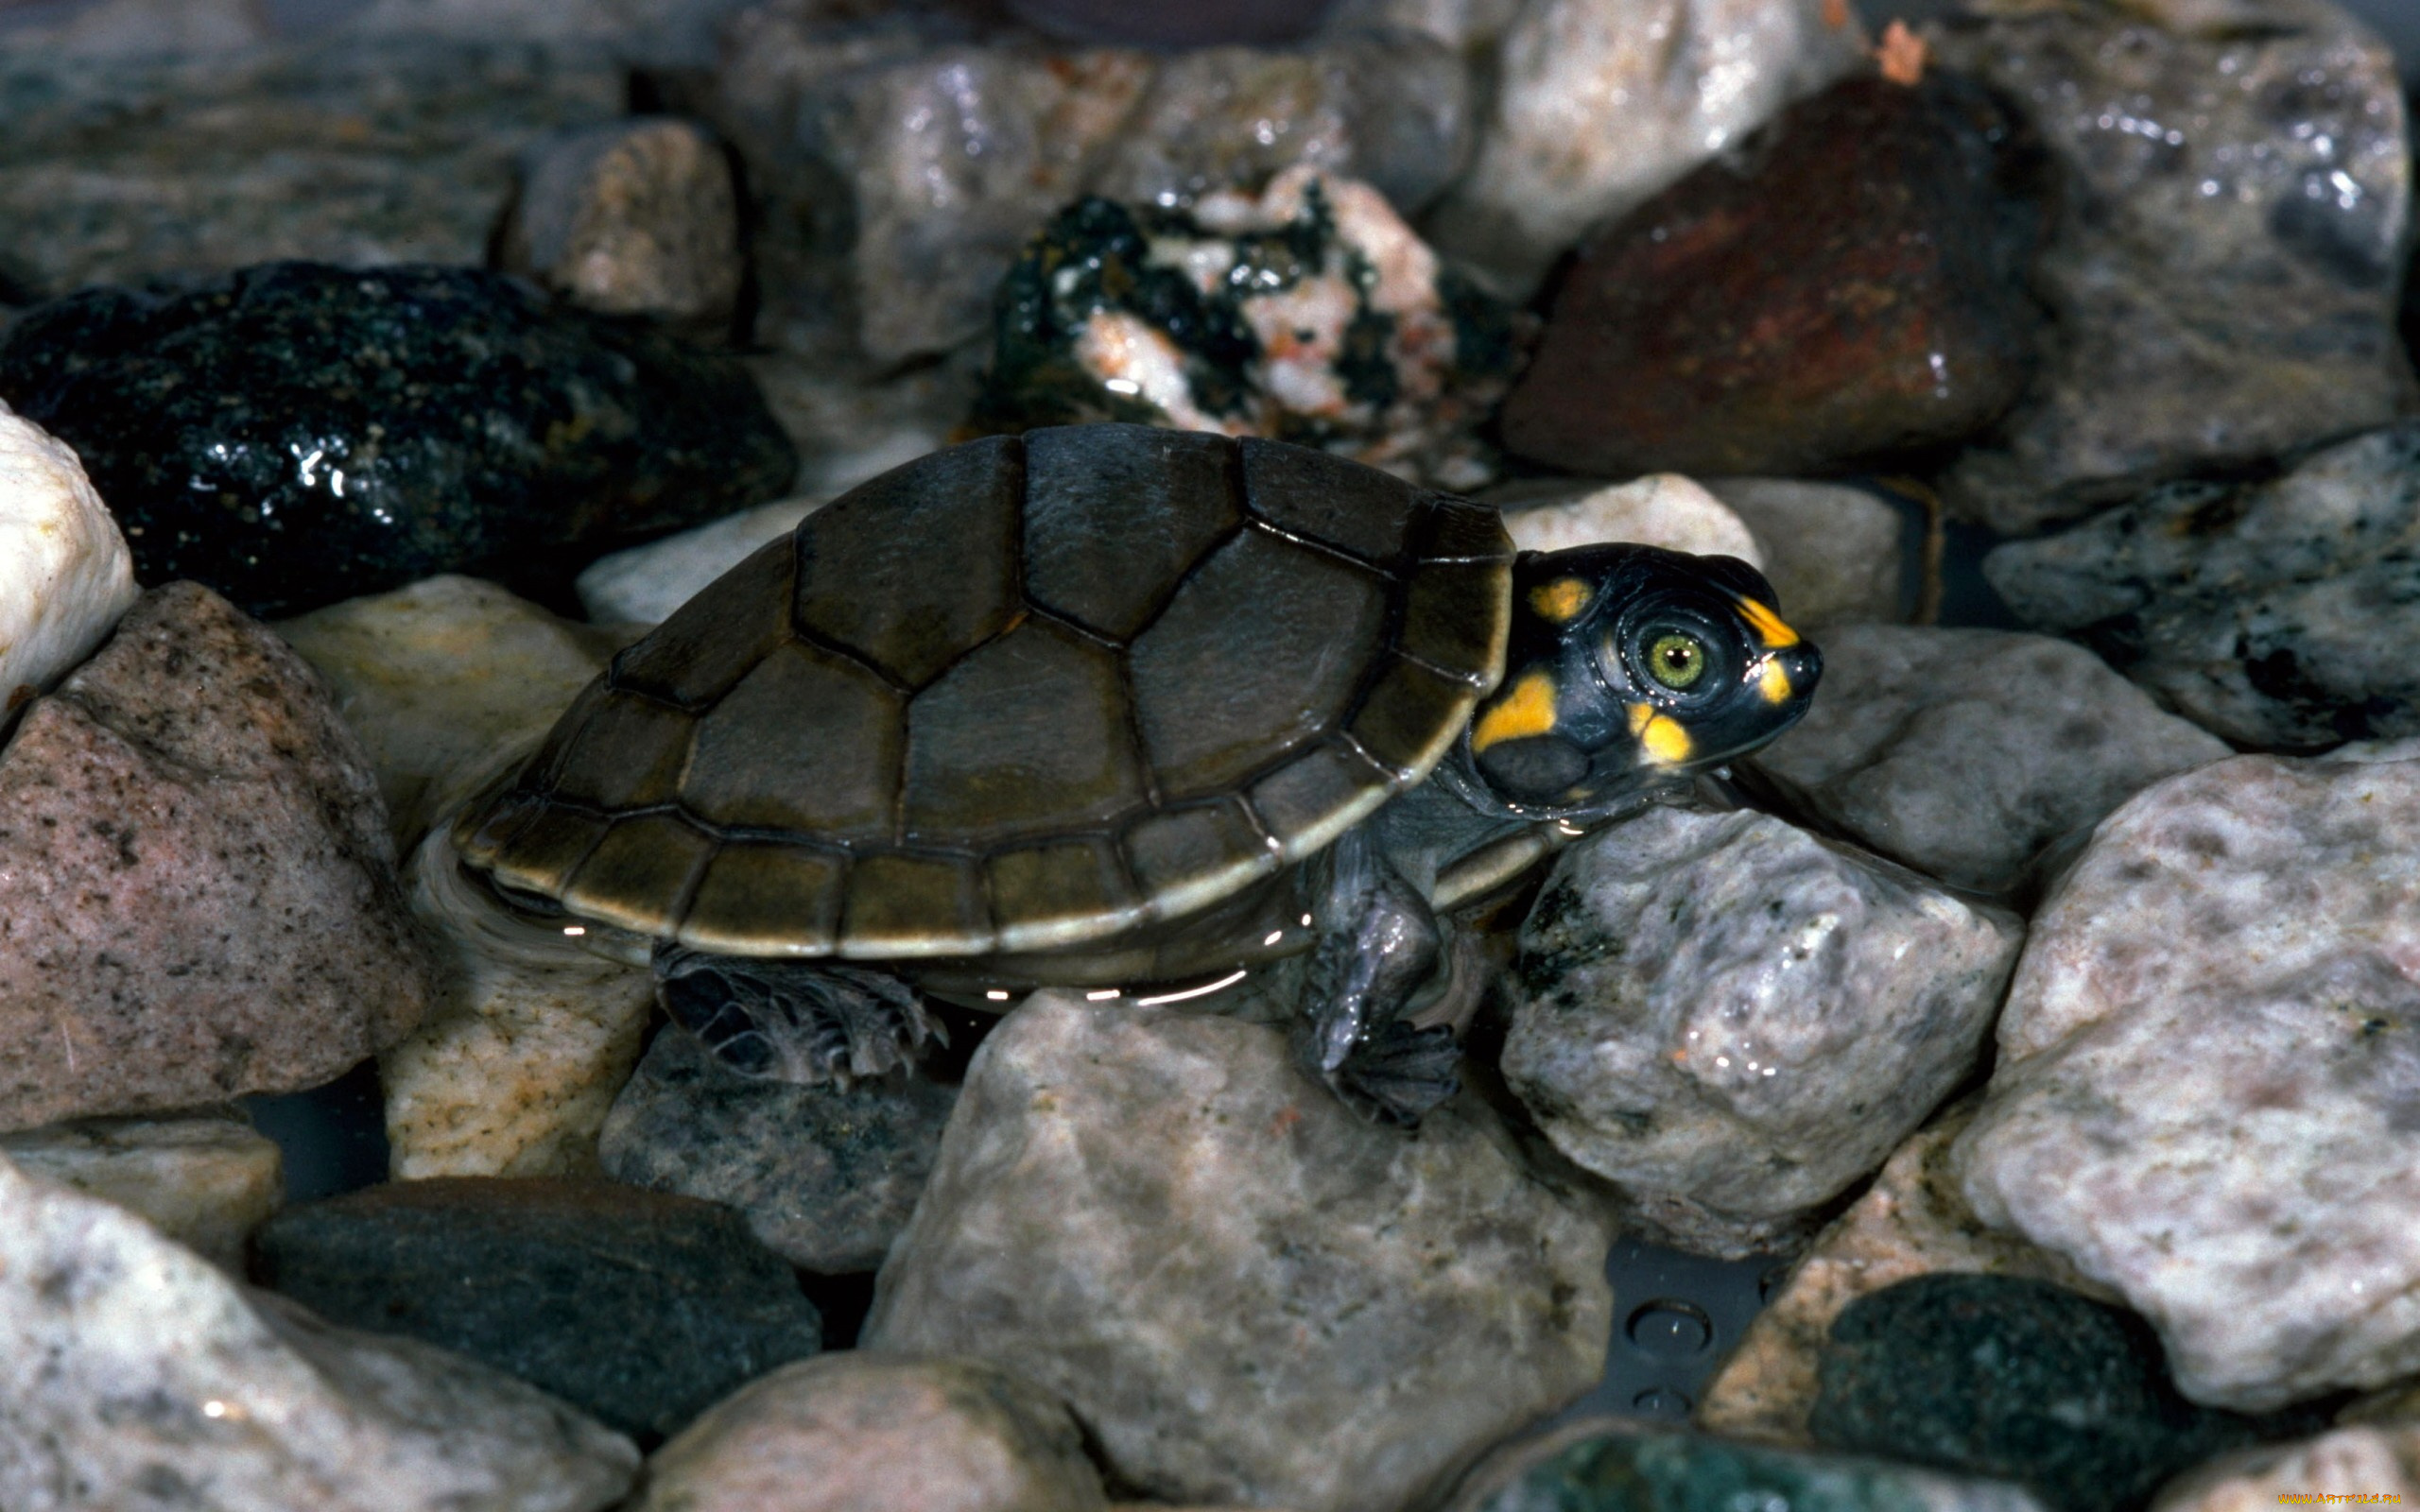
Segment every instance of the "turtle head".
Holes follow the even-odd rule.
[[[1753,751],[1780,735],[1806,713],[1821,672],[1821,653],[1779,618],[1772,587],[1758,571],[1734,557],[1696,556],[1642,545],[1610,544],[1522,555],[1514,564],[1512,627],[1500,687],[1477,709],[1466,741],[1471,771],[1497,797],[1522,810],[1571,811],[1596,807]]]

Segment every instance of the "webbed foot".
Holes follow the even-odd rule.
[[[845,1088],[856,1078],[879,1076],[915,1060],[927,1041],[947,1041],[912,989],[887,973],[843,965],[711,955],[675,946],[664,946],[653,955],[660,1000],[672,1019],[698,1038],[723,1065],[744,1076],[808,1085],[833,1083]]]
[[[1459,1089],[1453,1072],[1461,1054],[1451,1030],[1441,1025],[1416,1029],[1409,1021],[1414,1000],[1440,980],[1440,968],[1447,956],[1444,933],[1423,894],[1394,869],[1365,829],[1355,829],[1330,848],[1315,905],[1320,934],[1305,972],[1297,1055],[1349,1106],[1379,1121],[1409,1127]]]
[[[1359,1040],[1342,1063],[1323,1078],[1343,1102],[1372,1120],[1407,1128],[1416,1126],[1428,1112],[1454,1096],[1461,1087],[1455,1072],[1461,1055],[1451,1030],[1442,1024],[1417,1029],[1397,1019]]]

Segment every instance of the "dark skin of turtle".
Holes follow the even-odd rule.
[[[1773,739],[1806,710],[1821,657],[1779,619],[1770,585],[1746,563],[1628,545],[1514,557],[1494,511],[1305,448],[1134,426],[1096,424],[995,438],[923,458],[858,489],[732,572],[617,659],[522,769],[467,810],[452,833],[467,870],[510,907],[587,921],[591,944],[650,951],[666,1012],[740,1074],[809,1083],[881,1074],[912,1060],[934,1033],[925,998],[999,1007],[1042,985],[1149,1003],[1188,998],[1282,960],[1300,979],[1296,1041],[1305,1067],[1371,1116],[1409,1125],[1454,1091],[1458,1051],[1439,1005],[1472,985],[1455,923],[1558,846]]]

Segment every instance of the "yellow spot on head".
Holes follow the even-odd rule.
[[[1517,679],[1509,692],[1489,707],[1472,730],[1471,747],[1475,754],[1499,742],[1550,732],[1556,722],[1556,685],[1552,675],[1544,671],[1530,671]]]
[[[1738,601],[1740,614],[1757,633],[1766,647],[1776,649],[1799,644],[1801,637],[1779,618],[1774,610],[1755,599],[1743,597]]]
[[[1530,607],[1542,617],[1555,624],[1568,623],[1587,609],[1593,591],[1585,581],[1576,578],[1566,578],[1532,590],[1530,595]]]
[[[1758,687],[1761,696],[1770,703],[1778,704],[1786,701],[1792,695],[1793,687],[1788,673],[1777,661],[1767,657],[1759,676]]]
[[[1652,703],[1637,702],[1628,705],[1631,732],[1637,738],[1648,760],[1654,765],[1671,766],[1686,762],[1693,750],[1695,743],[1685,728],[1676,720],[1656,711]]]

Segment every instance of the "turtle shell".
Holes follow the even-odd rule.
[[[920,458],[854,490],[734,569],[614,660],[503,791],[468,812],[455,833],[463,858],[505,887],[559,901],[570,913],[717,954],[867,958],[972,955],[1075,946],[1204,907],[1322,847],[1436,765],[1500,675],[1508,627],[1512,548],[1495,511],[1317,451],[1251,438],[1100,423],[983,439]]]

